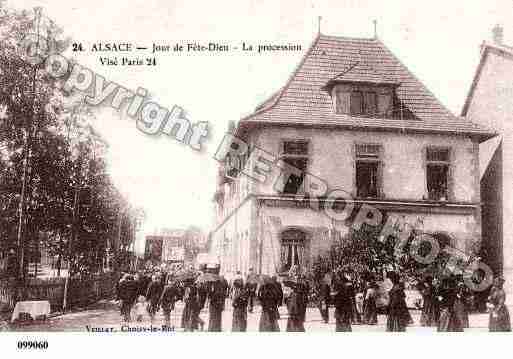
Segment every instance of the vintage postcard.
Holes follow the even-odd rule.
[[[255,340],[265,332],[335,333],[344,339],[353,334],[403,332],[435,340],[446,332],[510,332],[513,297],[513,247],[507,218],[513,218],[513,26],[512,2],[327,0],[273,1],[187,1],[183,0],[85,1],[1,0],[0,13],[0,336],[15,341],[8,345],[18,352],[45,352],[60,342],[50,332],[73,333],[86,341],[108,337],[131,341],[208,338],[208,332],[220,332],[229,337],[245,331]]]

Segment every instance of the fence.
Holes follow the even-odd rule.
[[[62,309],[65,284],[65,278],[53,278],[48,280],[36,279],[27,280],[26,286],[22,289],[18,288],[15,282],[11,281],[0,281],[0,310],[9,310],[13,309],[21,289],[24,300],[49,300],[53,312]],[[77,278],[69,280],[68,297],[67,303],[68,307],[84,307],[94,303],[101,299],[111,298],[114,294],[115,286],[119,276],[115,273],[106,273],[85,278]]]

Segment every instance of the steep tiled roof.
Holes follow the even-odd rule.
[[[239,122],[239,126],[254,124],[265,124],[329,126],[339,126],[351,128],[358,128],[446,133],[457,133],[487,137],[493,136],[492,132],[476,125],[464,118],[455,116],[439,102],[436,98],[391,52],[379,39],[348,38],[322,35],[318,35],[285,86],[276,94],[259,106],[254,113],[244,118]],[[334,112],[331,98],[325,87],[328,82],[340,77],[348,81],[375,82],[397,84],[396,95],[403,109],[414,116],[396,116],[389,118],[356,117]]]
[[[329,79],[328,84],[332,83],[341,82],[347,82],[370,83],[383,84],[398,85],[397,81],[391,79],[375,71],[366,61],[362,59],[348,66],[339,74],[330,80]]]

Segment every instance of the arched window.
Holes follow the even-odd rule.
[[[281,235],[281,262],[283,271],[287,271],[294,265],[300,266],[304,264],[304,248],[306,239],[306,235],[303,231],[295,229],[290,229],[285,231]]]

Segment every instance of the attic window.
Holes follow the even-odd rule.
[[[354,116],[387,117],[392,113],[392,89],[369,85],[336,85],[333,91],[334,109],[337,114],[345,114]]]

